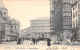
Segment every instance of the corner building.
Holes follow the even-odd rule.
[[[75,40],[80,41],[80,0],[79,2],[75,2],[72,7],[72,30],[74,39],[72,40]]]
[[[60,33],[63,29],[63,27],[62,29],[63,25],[62,21],[63,23],[62,16],[62,1],[60,0],[55,0],[53,1],[54,5],[53,3],[54,7],[53,5],[53,11],[51,8],[51,30],[53,30],[53,34],[57,33],[55,34],[59,36],[60,35],[59,31]]]
[[[13,40],[14,41],[15,39],[16,41],[19,36],[20,24],[20,22],[16,20],[11,19],[8,15],[8,9],[4,7],[4,5],[2,1],[3,0],[0,0],[0,20],[1,18],[0,23],[0,42],[6,41],[10,41]]]
[[[58,35],[59,38],[60,36],[60,35],[65,33],[66,32],[71,32],[72,26],[72,10],[71,9],[73,4],[77,1],[79,0],[52,0],[50,1],[51,3],[51,14],[50,12],[51,16],[51,30],[53,30],[53,33]],[[64,38],[64,37],[63,36],[63,38]]]

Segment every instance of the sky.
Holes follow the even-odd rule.
[[[20,21],[20,27],[21,25],[20,29],[22,29],[26,28],[30,26],[30,20],[32,20],[39,17],[50,17],[50,1],[48,0],[3,0],[3,2],[6,9],[7,7],[8,11],[8,17],[9,15],[11,19],[15,18],[16,20]]]

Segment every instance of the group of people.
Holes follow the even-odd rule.
[[[68,43],[72,45],[72,44],[74,40],[73,35],[71,38],[67,38]]]
[[[62,39],[58,38],[58,44],[71,44],[71,46],[74,41],[74,37],[72,36],[73,37],[68,37],[64,39]]]
[[[35,46],[35,43],[37,46],[37,43],[41,40],[34,38],[31,39],[31,40]],[[23,44],[24,39],[19,38],[17,41],[17,44]],[[50,44],[51,40],[50,38],[46,38],[47,44],[47,46],[51,46],[51,42]]]
[[[32,40],[33,44],[37,44],[39,40],[34,38],[32,38]]]
[[[17,39],[17,44],[22,44],[23,42],[21,38]]]
[[[47,40],[47,46],[51,46],[51,39],[49,38],[45,39]],[[33,44],[36,44],[40,41],[37,39],[33,38],[32,40]]]

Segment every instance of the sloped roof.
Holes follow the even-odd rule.
[[[39,17],[35,19],[32,20],[50,20],[50,17]]]
[[[6,23],[1,17],[0,18],[0,23]]]
[[[0,8],[4,8],[4,5],[2,0],[0,0]]]

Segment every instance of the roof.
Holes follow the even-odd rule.
[[[4,8],[4,5],[2,0],[0,0],[0,8]]]
[[[1,17],[0,18],[0,23],[6,23]]]
[[[39,17],[34,19],[32,20],[50,20],[50,17]]]

